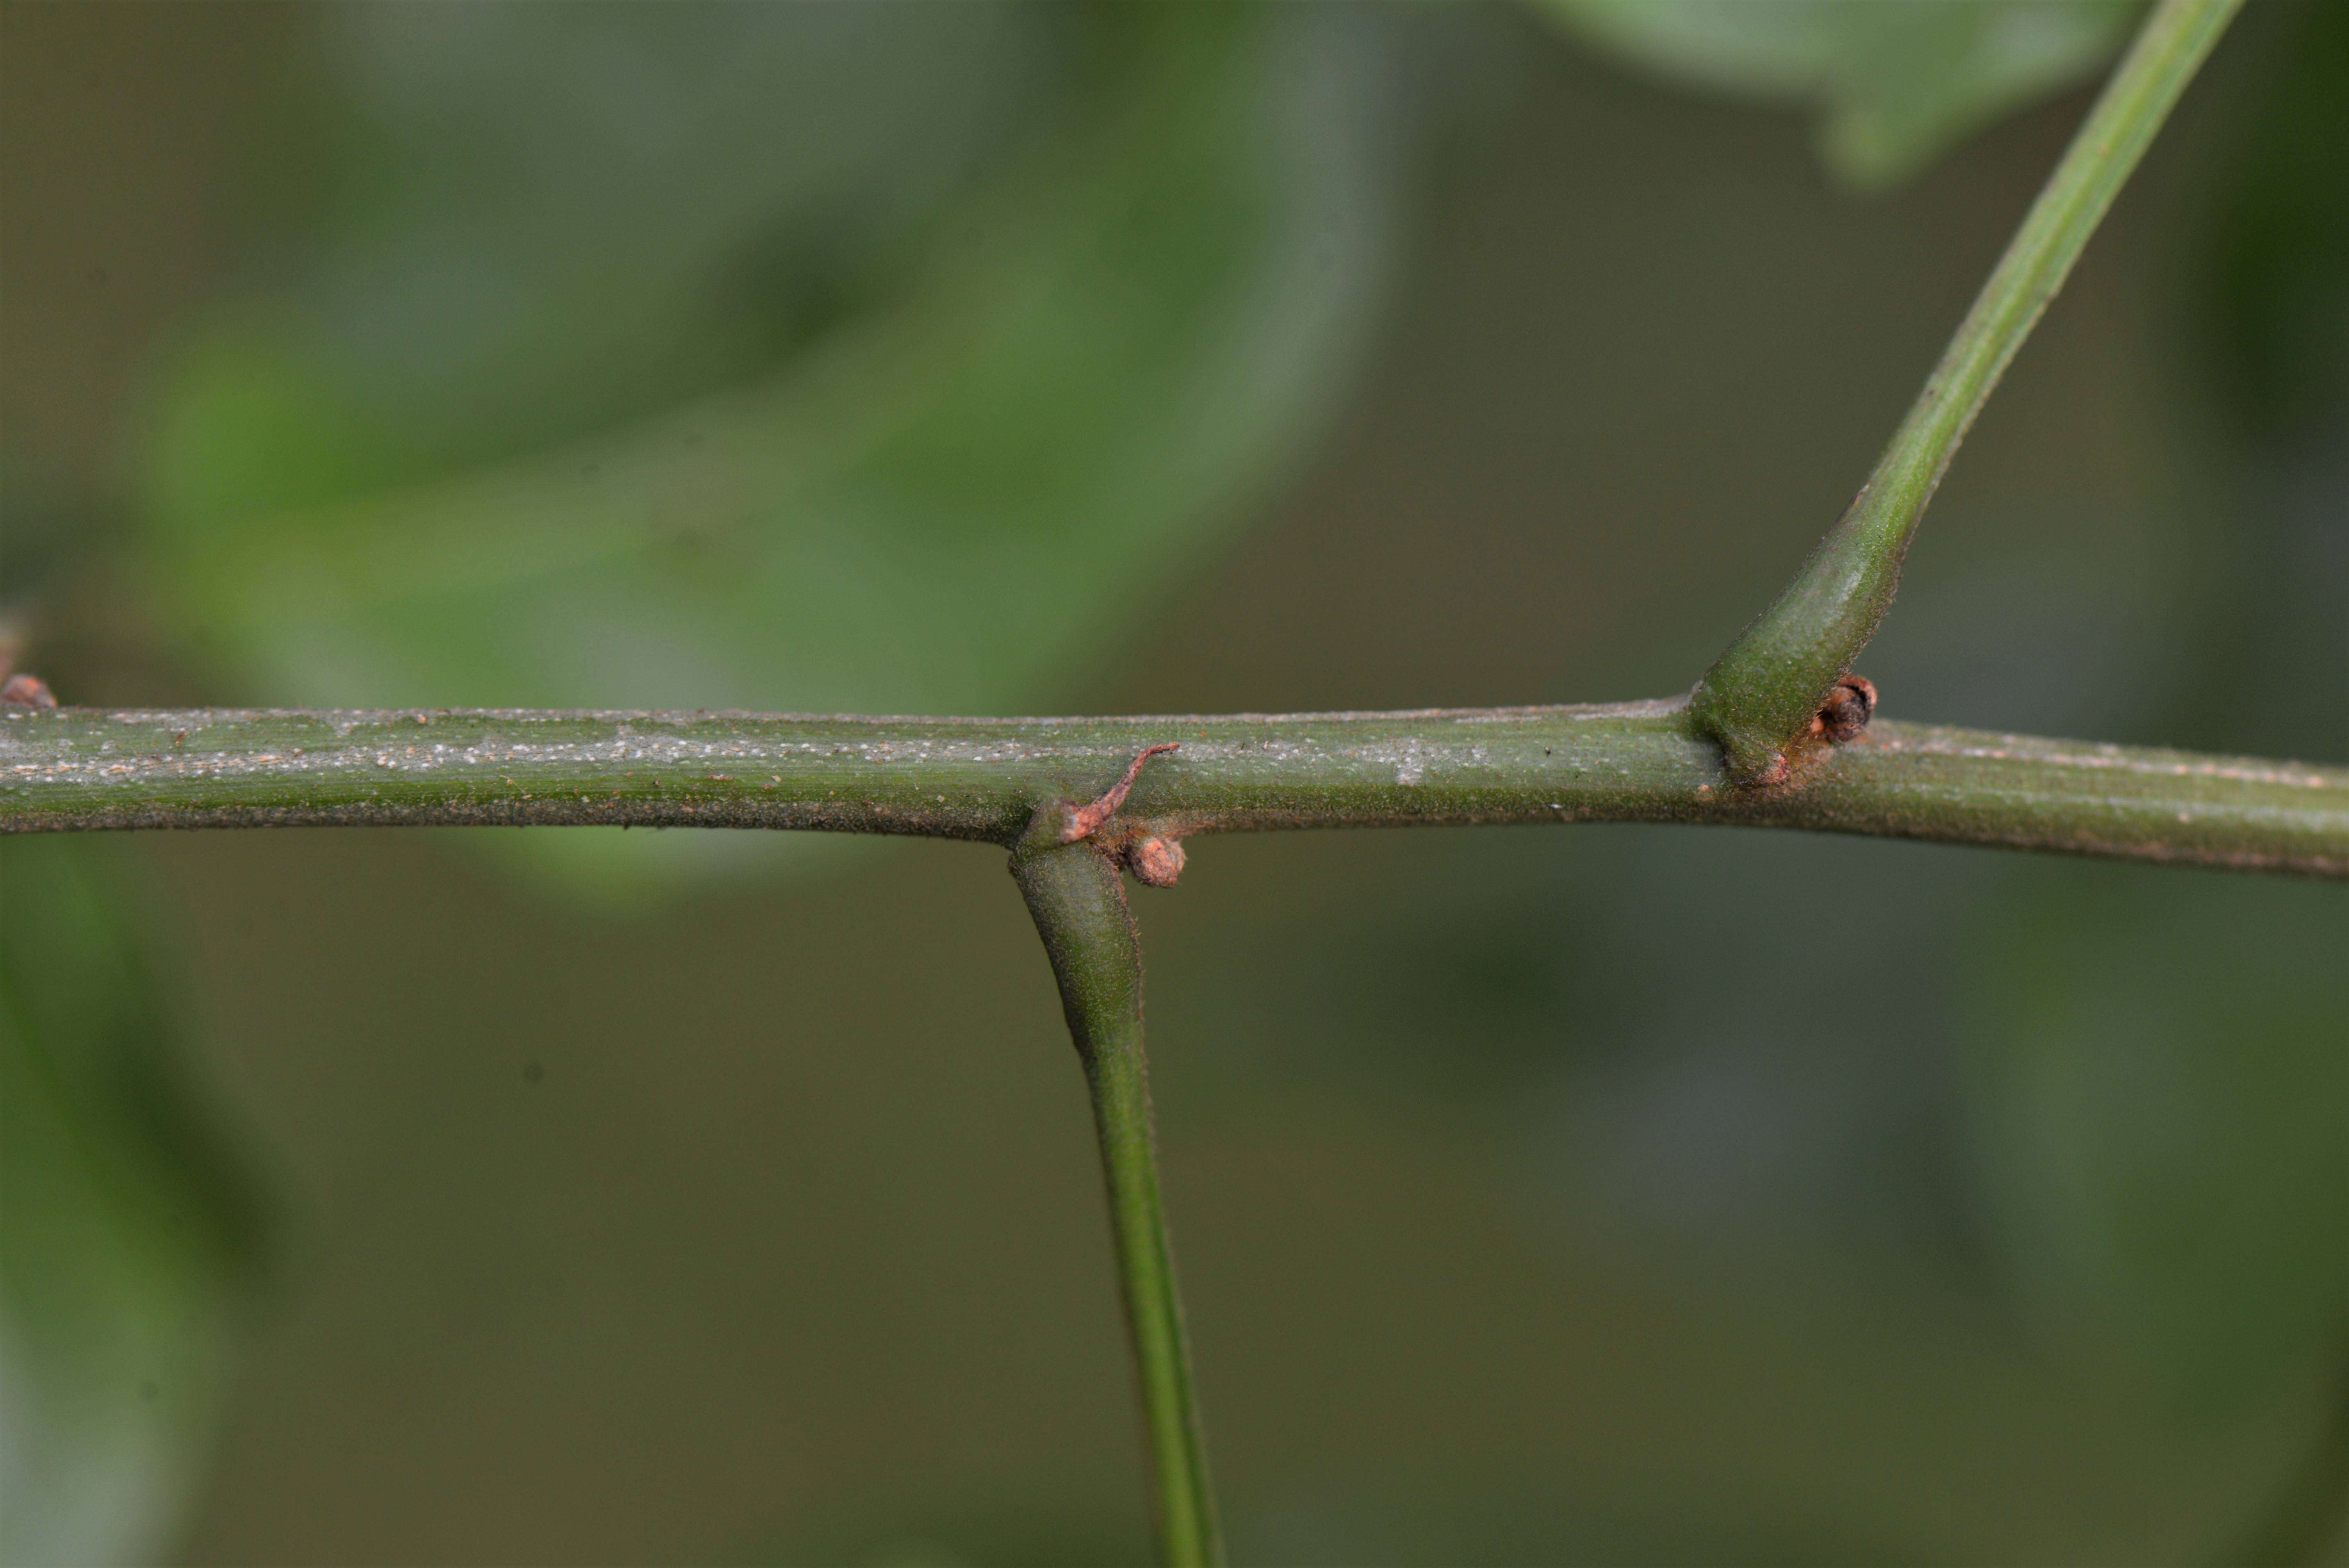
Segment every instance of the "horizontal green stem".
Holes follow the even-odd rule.
[[[1113,1245],[1136,1367],[1151,1465],[1160,1561],[1169,1568],[1200,1568],[1223,1561],[1183,1318],[1159,1191],[1142,1015],[1143,969],[1138,938],[1116,867],[1090,843],[1060,844],[1057,813],[1040,813],[1027,841],[1014,852],[1011,866],[1052,963],[1068,1023],[1091,1092],[1110,1208]]]
[[[1692,706],[1706,730],[1723,744],[1740,779],[1773,777],[1778,758],[1796,747],[1824,700],[1871,638],[1892,602],[1903,560],[1929,500],[1967,430],[2062,284],[2159,128],[2242,0],[2160,0],[2042,191],[1855,502],[1811,554],[1786,590],[1722,655],[1696,687]]]
[[[1030,719],[953,719],[492,710],[185,711],[0,710],[0,831],[292,825],[609,825],[805,829],[905,834],[1015,844],[1041,803],[1090,799],[1115,781],[1143,746],[1180,743],[1143,770],[1118,823],[1173,834],[1319,827],[1631,820],[1775,826],[2349,877],[2349,769],[1878,721],[1778,793],[1736,789],[1719,749],[1673,701],[1619,705],[1365,714]]]

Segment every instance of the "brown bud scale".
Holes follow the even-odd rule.
[[[1127,866],[1140,882],[1154,887],[1170,887],[1174,885],[1185,865],[1185,854],[1179,841],[1164,835],[1154,835],[1142,840],[1127,851]]]
[[[1811,722],[1810,732],[1833,744],[1844,744],[1857,738],[1866,727],[1877,706],[1878,695],[1871,682],[1859,676],[1847,676],[1839,681]]]
[[[32,675],[21,673],[9,676],[0,687],[0,704],[47,708],[58,707],[57,700],[45,683]]]

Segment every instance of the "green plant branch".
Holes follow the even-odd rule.
[[[1961,439],[2180,95],[2240,5],[2240,0],[2162,0],[2152,12],[2037,199],[1853,504],[1810,555],[1789,586],[1709,669],[1692,696],[1692,712],[1723,748],[1740,782],[1777,784],[1802,765],[1811,719],[1874,634],[1894,598],[1902,562],[1921,516]]]
[[[1109,1199],[1113,1243],[1137,1371],[1152,1464],[1154,1502],[1161,1561],[1171,1568],[1190,1568],[1221,1562],[1221,1551],[1183,1322],[1159,1193],[1142,1018],[1143,961],[1116,865],[1092,842],[1061,842],[1062,814],[1047,807],[1014,851],[1010,865],[1052,963],[1071,1033],[1089,1084]]]
[[[498,710],[179,711],[0,708],[0,831],[296,825],[610,825],[806,829],[891,833],[1016,844],[1043,803],[1092,799],[1150,745],[1181,743],[1142,772],[1120,814],[1096,835],[1112,847],[1137,837],[1322,827],[1631,820],[1781,827],[2349,877],[2349,769],[1877,721],[1851,743],[1833,746],[1795,790],[1736,789],[1719,752],[1672,701],[1607,706],[1357,714],[1039,719],[918,719]]]

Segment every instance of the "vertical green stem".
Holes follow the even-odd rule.
[[[1090,1088],[1108,1193],[1115,1253],[1136,1363],[1154,1477],[1154,1498],[1161,1560],[1170,1568],[1195,1568],[1220,1563],[1222,1556],[1183,1322],[1158,1189],[1142,1018],[1142,967],[1139,943],[1116,867],[1089,842],[1061,846],[1054,832],[1039,831],[1015,849],[1011,867],[1050,957],[1068,1021]]]
[[[1874,633],[1891,603],[1903,558],[1928,502],[1964,434],[2063,282],[2153,137],[2241,3],[2238,0],[2159,0],[2047,182],[1858,496],[1781,595],[1713,665],[1692,696],[1692,717],[1725,748],[1731,771],[1744,780],[1774,782],[1786,775],[1784,758]]]

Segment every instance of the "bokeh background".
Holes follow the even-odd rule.
[[[968,712],[1271,710],[1619,699],[1680,690],[1775,589],[1856,486],[2066,138],[2132,6],[1561,1],[1547,6],[7,5],[0,20],[0,567],[9,653],[73,702],[589,705]],[[1229,1538],[1246,1563],[2349,1562],[2338,1506],[2349,1460],[2349,908],[2333,887],[1762,831],[1580,827],[1202,841],[1179,892],[1140,892],[1164,1171]],[[225,833],[0,845],[0,1543],[12,1562],[1104,1563],[1147,1555],[1141,1459],[1082,1090],[1041,954],[994,851],[967,846],[585,830]],[[2349,6],[2253,0],[1960,455],[1866,669],[1897,717],[2341,761],[2349,732]]]

